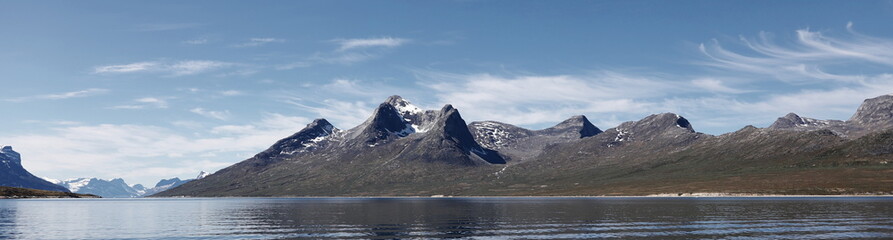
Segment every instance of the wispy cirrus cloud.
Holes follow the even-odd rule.
[[[154,23],[150,24],[143,24],[135,25],[132,30],[142,32],[149,32],[166,31],[186,29],[196,28],[201,26],[204,24],[194,23]]]
[[[208,39],[204,38],[200,38],[196,39],[192,39],[183,41],[184,44],[195,45],[201,45],[206,44],[210,41]]]
[[[173,62],[149,61],[115,65],[107,65],[94,67],[93,74],[112,74],[135,73],[165,73],[174,76],[192,75],[202,73],[209,72],[226,68],[237,66],[237,64],[226,62],[206,60],[185,60]]]
[[[503,76],[488,74],[456,74],[426,71],[417,71],[416,75],[420,80],[419,85],[426,86],[434,91],[439,102],[452,104],[459,109],[467,120],[494,120],[523,125],[538,125],[556,123],[568,117],[586,113],[603,115],[590,117],[596,122],[605,125],[613,125],[610,115],[637,116],[655,111],[654,100],[666,96],[671,92],[680,92],[691,91],[680,84],[675,84],[675,80],[605,71],[579,75],[525,75]]]
[[[191,112],[205,117],[210,118],[221,120],[227,120],[231,115],[229,111],[227,110],[221,111],[217,111],[207,110],[203,108],[194,108],[189,111]]]
[[[141,109],[150,108],[165,109],[169,107],[166,98],[150,97],[145,97],[143,98],[138,98],[133,100],[133,103],[129,104],[121,105],[110,107],[110,109]]]
[[[256,47],[265,45],[271,43],[282,43],[287,41],[285,39],[277,38],[251,38],[246,42],[233,45],[235,47]]]
[[[705,90],[716,93],[737,94],[752,92],[748,90],[739,89],[731,87],[726,85],[723,80],[708,77],[698,78],[690,81],[692,85]]]
[[[857,33],[849,23],[843,36],[805,29],[797,30],[792,42],[776,43],[769,33],[760,33],[758,38],[740,37],[739,48],[726,48],[718,41],[700,45],[697,50],[704,55],[695,65],[704,67],[705,72],[692,75],[662,73],[653,71],[620,72],[608,70],[566,75],[539,75],[527,73],[498,75],[489,73],[459,74],[429,71],[416,71],[419,86],[427,86],[441,103],[452,103],[462,111],[467,120],[495,120],[529,126],[543,126],[557,122],[570,115],[591,114],[590,119],[605,127],[616,126],[619,120],[636,120],[647,114],[663,112],[674,112],[687,116],[695,126],[704,126],[703,130],[712,133],[721,133],[739,128],[746,124],[766,126],[777,118],[789,112],[796,112],[804,116],[832,119],[847,119],[864,99],[893,93],[893,74],[886,70],[893,62],[893,39],[878,38]]]
[[[741,53],[730,50],[722,46],[719,41],[699,45],[699,50],[707,57],[707,61],[698,62],[700,65],[738,72],[746,72],[755,74],[768,75],[780,80],[793,82],[800,81],[813,81],[820,80],[855,83],[864,80],[865,76],[856,74],[832,73],[827,70],[840,66],[851,66],[855,64],[870,64],[886,66],[893,66],[893,40],[873,37],[861,34],[853,30],[853,24],[848,22],[845,35],[831,36],[823,32],[806,29],[795,30],[795,39],[791,42],[779,44],[774,41],[774,35],[763,31],[755,38],[740,37],[738,44],[746,49],[748,53]]]
[[[237,96],[244,95],[245,93],[241,91],[235,90],[225,90],[218,92],[223,96]]]
[[[139,72],[150,71],[159,68],[161,64],[158,62],[138,62],[134,63],[115,65],[110,65],[100,66],[94,67],[94,73],[124,73]]]
[[[367,38],[337,39],[329,40],[329,42],[337,44],[339,46],[331,52],[318,52],[301,60],[275,66],[274,68],[278,70],[289,70],[299,68],[305,68],[320,64],[331,64],[348,65],[371,60],[378,58],[386,52],[385,50],[402,46],[412,41],[410,39],[387,37],[380,37],[378,38]]]
[[[410,39],[387,37],[380,37],[376,38],[365,38],[343,39],[334,39],[330,41],[336,43],[340,46],[336,51],[345,51],[355,49],[369,48],[374,47],[378,47],[391,48],[400,46],[410,42]]]
[[[68,92],[49,94],[44,94],[38,95],[13,98],[6,99],[6,101],[13,102],[21,102],[39,100],[58,100],[74,98],[78,98],[87,97],[104,94],[109,92],[111,90],[99,88],[90,88],[88,89]]]

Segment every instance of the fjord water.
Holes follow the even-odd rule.
[[[335,238],[387,239],[396,238],[463,238],[486,239],[626,238],[681,239],[704,238],[749,239],[829,239],[852,238],[893,238],[893,198],[879,197],[817,197],[813,198],[230,198],[208,199],[41,199],[0,201],[0,239],[232,239]]]

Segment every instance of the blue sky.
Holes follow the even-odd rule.
[[[423,107],[434,109],[451,102],[468,121],[496,120],[531,128],[544,128],[576,114],[585,114],[602,130],[655,113],[674,112],[689,118],[696,130],[712,134],[731,132],[749,124],[764,127],[789,111],[820,119],[848,119],[864,98],[893,93],[893,1],[371,1],[155,1],[151,2],[115,1],[1,1],[0,8],[0,105],[4,113],[0,123],[0,145],[11,145],[23,155],[23,165],[37,175],[60,179],[77,177],[124,178],[130,183],[154,184],[158,179],[171,177],[192,178],[200,171],[215,171],[251,156],[317,118],[327,118],[343,130],[357,125],[388,95],[398,94]]]

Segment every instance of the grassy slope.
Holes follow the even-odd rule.
[[[873,134],[853,141],[847,141],[826,131],[800,132],[747,128],[721,136],[684,135],[686,144],[678,144],[675,136],[654,139],[649,142],[631,142],[623,146],[605,147],[614,136],[607,134],[572,143],[552,146],[536,160],[510,166],[497,176],[503,165],[470,167],[396,157],[409,145],[408,140],[378,147],[367,153],[320,154],[291,159],[261,167],[250,167],[246,164],[236,165],[200,181],[195,181],[163,193],[158,196],[380,196],[476,195],[480,196],[571,195],[642,195],[662,193],[717,192],[783,194],[834,194],[893,193],[893,132]]]
[[[95,195],[89,194],[81,194],[65,192],[52,191],[32,189],[24,188],[8,187],[0,186],[0,198],[98,198],[100,197]]]

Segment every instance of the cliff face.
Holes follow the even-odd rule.
[[[43,190],[66,192],[70,192],[65,188],[57,185],[35,176],[26,170],[21,163],[22,162],[21,155],[17,152],[13,150],[11,146],[4,146],[0,151],[0,186],[1,186],[36,189]]]

